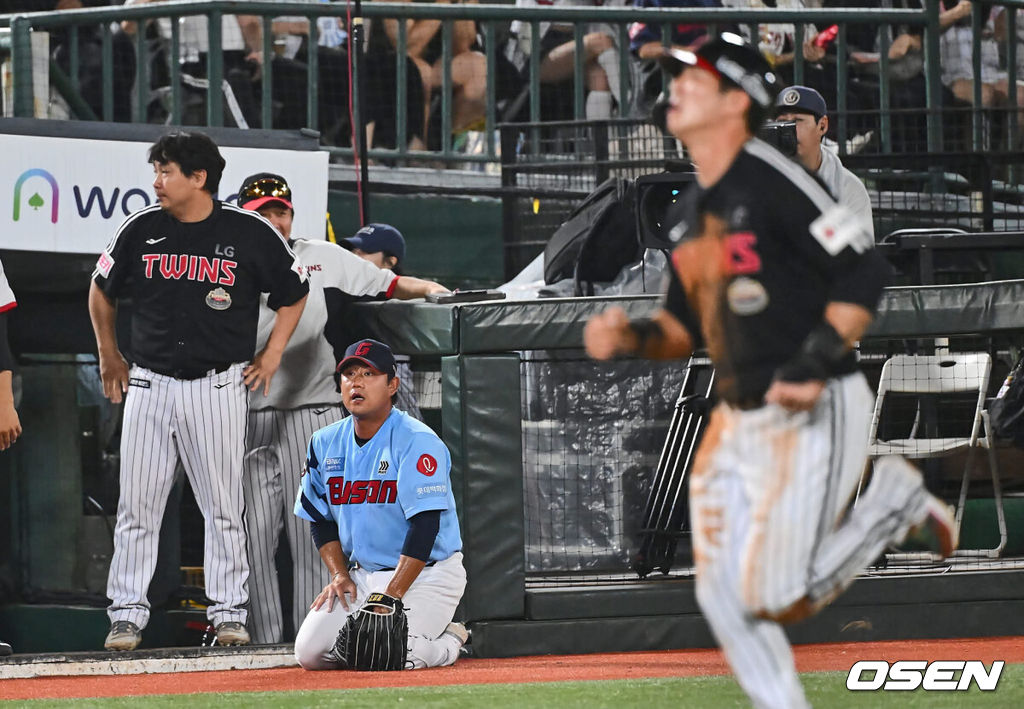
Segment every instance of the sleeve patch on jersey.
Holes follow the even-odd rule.
[[[104,278],[108,278],[111,270],[114,264],[113,258],[109,255],[107,251],[103,251],[98,258],[96,265],[96,269]]]
[[[300,282],[305,282],[307,279],[307,274],[300,261],[298,257],[299,256],[295,256],[291,266],[291,270],[299,276]]]
[[[417,470],[422,474],[429,477],[434,475],[437,470],[437,462],[435,458],[428,454],[422,454],[417,461]]]
[[[835,256],[848,246],[852,248],[858,253],[863,253],[873,247],[873,239],[853,213],[839,205],[835,205],[823,213],[810,224],[810,232],[823,248],[831,255]]]

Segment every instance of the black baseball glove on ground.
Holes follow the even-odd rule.
[[[401,600],[382,593],[371,593],[362,607],[349,616],[334,645],[333,653],[344,668],[365,671],[401,670],[405,668],[408,640],[408,623]]]

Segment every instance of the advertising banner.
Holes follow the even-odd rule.
[[[146,159],[151,142],[138,142],[0,134],[0,194],[7,198],[0,201],[0,249],[88,254],[99,254],[128,215],[156,202],[152,187],[153,169]],[[256,172],[270,172],[282,175],[292,188],[295,216],[292,236],[319,239],[325,238],[328,183],[328,154],[324,152],[221,146],[220,150],[227,163],[216,198],[233,202],[242,179]]]

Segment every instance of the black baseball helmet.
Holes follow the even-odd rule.
[[[659,59],[662,69],[674,77],[690,66],[698,66],[711,72],[748,94],[753,102],[764,109],[772,106],[781,87],[780,81],[767,60],[759,51],[739,35],[732,33],[722,33],[721,35],[704,43],[694,52],[673,47],[665,49]]]

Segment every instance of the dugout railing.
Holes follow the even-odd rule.
[[[781,10],[519,7],[503,3],[449,5],[369,2],[361,7],[369,21],[425,19],[441,20],[440,85],[437,97],[440,139],[435,149],[411,152],[406,139],[415,132],[408,122],[406,83],[410,70],[404,60],[409,40],[404,23],[399,21],[393,50],[395,145],[366,152],[371,160],[422,159],[462,162],[497,162],[500,145],[494,131],[501,122],[518,119],[536,123],[553,118],[543,108],[546,86],[539,81],[540,43],[533,41],[519,57],[527,68],[512,87],[487,80],[483,113],[473,128],[480,132],[479,148],[465,152],[453,132],[453,94],[452,59],[455,21],[475,20],[487,77],[496,77],[504,63],[500,57],[523,47],[509,44],[510,25],[517,21],[536,38],[543,23],[556,22],[573,26],[573,39],[580,50],[589,25],[602,24],[621,50],[628,46],[630,23],[643,22],[660,27],[666,44],[674,23],[705,24],[713,31],[732,27],[758,38],[767,25],[792,25],[793,43],[799,48],[812,29],[836,26],[835,52],[814,65],[796,51],[791,68],[779,65],[788,82],[803,83],[814,69],[834,88],[835,137],[841,154],[856,148],[869,132],[874,132],[872,152],[940,151],[946,133],[957,132],[969,151],[986,150],[1000,144],[1013,150],[1018,144],[1017,95],[1010,91],[1005,106],[990,108],[983,106],[980,44],[975,43],[972,59],[973,93],[969,102],[954,100],[941,84],[939,61],[939,3],[930,1],[913,10],[876,9]],[[0,15],[0,49],[12,59],[11,116],[47,116],[46,87],[51,86],[65,99],[74,118],[115,121],[115,94],[122,88],[130,93],[127,121],[146,122],[155,89],[163,89],[167,123],[180,124],[186,111],[179,18],[200,15],[208,17],[206,77],[210,97],[199,125],[224,126],[226,78],[221,18],[234,14],[251,14],[260,18],[260,46],[247,48],[272,58],[277,53],[272,19],[283,16],[307,18],[309,46],[316,46],[320,40],[319,18],[333,18],[354,25],[342,3],[301,3],[218,0],[211,2],[179,2]],[[890,79],[888,45],[901,28],[922,33],[922,67],[913,99],[905,99],[905,79]],[[305,128],[328,131],[320,109],[327,98],[317,52],[310,52],[300,68],[305,70]],[[878,77],[858,73],[847,33],[868,26],[877,27]],[[265,61],[252,69],[262,88],[251,122],[265,128],[274,127],[274,83],[275,61]],[[585,109],[584,54],[577,50],[573,78],[560,92],[571,99],[559,118],[583,119]],[[624,117],[638,89],[638,66],[628,51],[619,51],[619,115]],[[171,19],[167,37],[140,32],[120,43],[117,22]],[[1017,80],[1020,49],[1014,40],[1005,44],[1003,61],[1010,86]],[[1008,37],[1017,37],[1017,10],[1024,0],[1005,0]],[[64,46],[64,61],[53,62],[41,36],[49,31]],[[974,35],[980,37],[988,5],[975,3],[970,20]],[[365,81],[370,68],[359,54],[353,55],[355,85]],[[328,148],[341,158],[352,158],[353,152],[343,141]],[[352,118],[366,112],[358,91],[352,92]],[[98,95],[87,98],[83,92],[84,81],[99,79]],[[150,65],[156,41],[165,57],[159,66]],[[153,86],[154,73],[165,74],[166,86]],[[98,59],[89,59],[83,52],[88,44]]]

